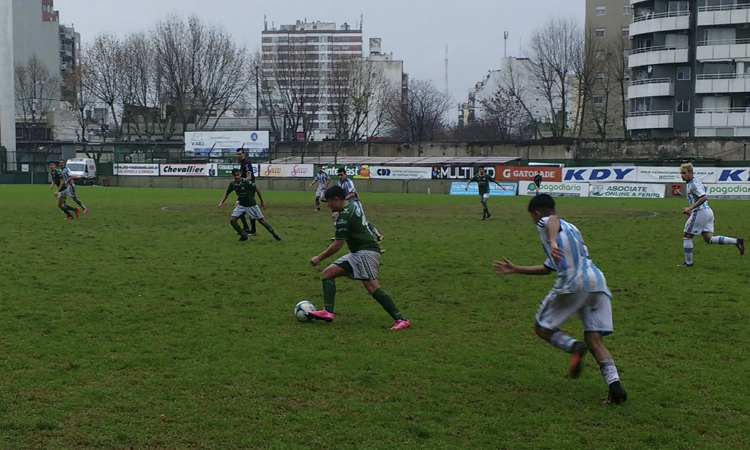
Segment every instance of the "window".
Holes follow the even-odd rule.
[[[625,15],[632,15],[632,6],[630,5],[623,5],[622,8],[622,14]]]
[[[690,112],[690,100],[688,99],[684,99],[682,100],[678,100],[676,104],[676,112],[681,113],[685,113]]]
[[[601,105],[604,103],[604,99],[603,95],[598,94],[593,96],[593,103],[596,105]]]
[[[596,28],[595,32],[595,36],[598,38],[603,38],[606,36],[606,32],[605,28]]]
[[[621,32],[621,36],[624,37],[629,37],[629,27],[622,27]]]
[[[687,11],[689,10],[688,1],[684,0],[679,0],[677,1],[669,1],[668,4],[668,12],[674,12]]]
[[[596,7],[595,11],[595,15],[598,16],[605,16],[606,14],[606,7],[602,6],[598,6],[600,7]]]
[[[690,80],[691,78],[691,68],[689,67],[678,67],[677,70],[677,80]]]

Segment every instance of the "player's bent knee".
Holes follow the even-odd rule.
[[[551,330],[546,329],[540,326],[539,323],[535,322],[534,326],[534,330],[537,335],[538,336],[543,339],[547,341],[552,337],[553,331]]]

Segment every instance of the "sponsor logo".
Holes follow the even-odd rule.
[[[257,141],[258,139],[258,134],[254,132],[250,135],[252,141]]]
[[[730,185],[724,186],[712,185],[708,187],[708,195],[712,195],[739,196],[750,196],[750,185],[743,185],[739,184],[737,185]]]
[[[537,175],[541,176],[543,181],[561,181],[562,175],[562,169],[557,167],[528,167],[496,166],[496,173],[498,180],[531,181]]]
[[[264,176],[268,177],[269,176],[280,175],[281,173],[281,167],[276,167],[272,165],[267,165],[264,174]]]
[[[294,165],[292,169],[291,174],[292,177],[300,176],[304,176],[309,173],[308,168],[309,167]]]
[[[599,168],[567,169],[563,181],[601,181],[605,180],[620,181],[626,180],[626,178],[630,178],[635,179],[634,176],[635,167],[623,169],[617,168]],[[632,172],[632,176],[628,177]]]
[[[473,166],[437,166],[432,168],[432,179],[462,179],[464,180],[472,178],[475,174]],[[494,178],[496,172],[494,167],[485,167],[485,173],[488,174]]]
[[[196,174],[200,174],[205,172],[205,166],[198,166],[192,165],[182,166],[162,165],[162,173],[177,173]]]
[[[390,176],[392,171],[391,170],[391,169],[380,168],[376,170],[376,174],[379,176]]]
[[[717,182],[750,182],[750,169],[723,169],[718,178]]]
[[[637,198],[664,198],[664,185],[644,185],[622,184],[592,184],[590,188],[590,196],[599,197]]]

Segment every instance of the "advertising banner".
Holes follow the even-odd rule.
[[[113,170],[115,175],[124,176],[159,176],[159,164],[146,164],[129,163],[125,164],[114,164]]]
[[[500,187],[493,183],[489,183],[490,192],[490,196],[515,196],[517,189],[517,183],[500,183]],[[476,183],[471,183],[466,191],[466,182],[452,182],[450,189],[450,195],[468,195],[479,196],[478,187]]]
[[[197,164],[178,163],[174,164],[159,164],[159,176],[209,176],[209,169],[215,165],[205,164]]]
[[[259,174],[260,177],[287,177],[287,164],[261,164]]]
[[[316,171],[313,164],[296,164],[292,165],[287,165],[287,177],[304,178],[313,178]]]
[[[428,179],[432,179],[432,169],[428,167],[397,167],[375,166],[370,166],[370,179],[386,179],[407,180]]]
[[[637,182],[642,183],[682,183],[679,166],[650,167],[640,166],[637,169]],[[695,167],[693,176],[703,183],[715,183],[718,169],[715,168]]]
[[[750,199],[750,183],[736,183],[734,184],[709,184],[705,185],[707,196],[711,198],[722,199]]]
[[[436,166],[432,168],[432,179],[446,179],[467,180],[473,177],[478,171],[478,167],[470,166]],[[485,172],[495,178],[496,178],[495,166],[485,166]]]
[[[542,182],[540,186],[539,193],[544,193],[554,196],[589,197],[589,183],[572,183],[568,182],[552,183]],[[537,195],[536,187],[533,182],[519,182],[519,195],[532,196]]]
[[[637,169],[634,165],[633,167],[591,167],[587,168],[583,167],[571,168],[567,168],[563,169],[563,176],[562,181],[585,182],[591,182],[595,181],[604,182],[637,182]]]
[[[336,179],[338,175],[337,174],[338,169],[343,167],[345,170],[348,178],[359,179],[370,179],[370,170],[369,165],[334,165],[330,164],[328,165],[321,165],[323,169],[332,179]],[[313,174],[309,175],[312,177],[314,173],[317,173],[317,165],[315,165]]]
[[[746,183],[750,182],[750,168],[746,167],[742,168],[716,168],[717,172],[716,183],[729,183],[733,184],[742,183]],[[704,184],[707,182],[701,180]]]
[[[267,155],[269,144],[269,131],[201,131],[199,132],[185,132],[185,154],[189,156],[214,157],[233,157],[238,148],[244,148],[245,152],[248,157],[263,157]]]
[[[558,167],[547,167],[509,166],[496,166],[495,175],[496,180],[517,181],[533,181],[534,177],[538,174],[542,176],[543,182],[559,182],[562,178],[562,168]]]
[[[223,177],[232,177],[232,169],[240,169],[240,164],[216,164],[216,176]],[[259,177],[260,164],[252,164],[253,173],[255,177]]]
[[[627,198],[665,198],[665,185],[651,184],[599,183],[590,183],[589,197]]]

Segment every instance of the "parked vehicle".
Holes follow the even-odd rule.
[[[72,158],[66,161],[66,167],[69,168],[75,181],[76,185],[95,184],[97,179],[97,171],[94,159],[88,158]]]

